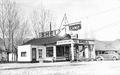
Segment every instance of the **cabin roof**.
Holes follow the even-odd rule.
[[[63,36],[65,37],[55,36],[49,37],[39,38],[35,38],[30,40],[23,44],[24,45],[28,44],[33,45],[45,45],[52,44],[56,44],[56,42],[64,39],[68,39],[72,38],[68,35]]]

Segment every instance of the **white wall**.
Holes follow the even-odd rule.
[[[16,61],[17,57],[16,59],[16,54],[14,53],[9,53],[9,61]]]
[[[31,45],[24,45],[22,46],[18,46],[18,62],[23,62],[23,61],[27,62],[31,61]],[[26,57],[21,57],[21,52],[26,52]]]
[[[32,48],[36,48],[36,61],[44,60],[48,60],[46,59],[51,58],[52,60],[53,57],[46,57],[46,50],[46,46],[39,46],[31,45],[33,46],[29,45],[25,45],[21,46],[18,46],[18,62],[25,62],[23,61],[28,62],[32,61]],[[39,58],[39,56],[38,49],[42,49],[42,58]],[[21,52],[26,52],[27,53],[26,57],[21,57]],[[55,52],[57,51],[55,51],[56,47],[52,45],[51,45],[47,46],[48,47],[53,47],[54,50],[52,51]],[[53,56],[57,56],[55,54],[57,53],[54,54],[53,52],[53,55]]]

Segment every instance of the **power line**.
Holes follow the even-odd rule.
[[[120,6],[113,8],[100,12],[99,12],[95,14],[90,15],[85,17],[81,17],[84,19],[88,18],[86,19],[93,17],[103,14],[104,14],[117,9],[120,9]],[[95,32],[96,32],[104,29],[111,26],[116,23],[120,23],[120,20],[117,20],[117,21],[110,24],[108,24],[98,29],[92,31]],[[87,33],[88,33],[88,32],[87,31]]]
[[[113,8],[103,11],[93,14],[89,15],[90,16],[81,17],[81,19],[84,19],[94,17],[99,15],[104,14],[117,9],[120,9],[120,6]]]
[[[117,20],[117,21],[110,24],[108,24],[100,28],[93,31],[94,32],[96,32],[104,29],[114,25],[114,26],[120,23],[120,20]]]
[[[93,34],[99,31],[109,27],[114,25],[115,26],[120,24],[120,20],[117,21],[113,23],[109,24],[108,24],[100,28],[95,30],[91,30],[87,32],[81,34],[81,35],[85,35],[87,38],[89,33],[90,33],[90,36],[95,39],[95,34]],[[91,35],[91,33],[92,33],[92,34]]]
[[[110,27],[114,25],[114,26],[119,25],[120,21],[120,20],[117,20],[117,21],[110,24],[108,24],[100,28],[95,30],[91,30],[93,34],[94,33],[97,32],[106,28]],[[90,32],[85,32],[87,34]]]

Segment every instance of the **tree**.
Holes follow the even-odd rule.
[[[40,9],[37,9],[33,10],[32,16],[30,17],[32,18],[31,21],[33,26],[33,30],[35,34],[36,38],[39,38],[39,33],[42,32],[46,31],[48,29],[50,22],[53,22],[53,18],[49,11],[50,10],[45,9],[42,5]],[[46,30],[46,28],[47,28],[47,29]]]
[[[18,11],[18,7],[17,7],[15,2],[14,1],[6,0],[1,0],[0,5],[0,28],[2,36],[2,38],[4,42],[5,51],[6,50],[12,52],[12,53],[15,52],[14,45],[14,38],[15,32],[19,29],[19,25],[20,21]],[[13,56],[12,59],[13,61]]]
[[[30,29],[28,26],[29,25],[28,20],[23,20],[25,21],[21,22],[19,29],[16,33],[15,40],[14,44],[15,42],[15,46],[17,46],[22,45],[27,37],[27,36],[31,35],[30,32],[31,34]]]
[[[4,42],[4,46],[6,50],[7,48],[6,47],[5,40],[5,36],[7,29],[6,30],[7,22],[6,24],[7,19],[7,15],[6,11],[7,11],[5,7],[7,6],[5,6],[6,0],[5,1],[1,0],[0,3],[0,28],[2,37],[0,38],[2,38]]]

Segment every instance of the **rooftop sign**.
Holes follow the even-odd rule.
[[[77,39],[78,38],[78,34],[71,34],[71,39]]]
[[[39,37],[42,38],[43,37],[47,37],[56,36],[59,31],[60,30],[55,30],[51,31],[48,31],[39,33]]]

